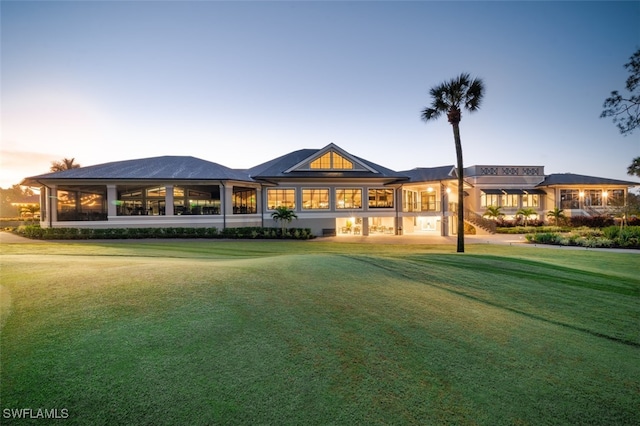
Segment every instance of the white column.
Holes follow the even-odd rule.
[[[107,217],[113,217],[117,216],[117,188],[115,184],[107,185]]]
[[[49,202],[49,223],[57,222],[57,212],[58,206],[57,189],[57,185],[51,185],[48,196]]]
[[[228,216],[232,215],[233,213],[233,186],[232,184],[228,184],[224,186],[225,191],[224,194],[223,203],[224,213]]]
[[[165,215],[168,216],[173,216],[174,214],[174,202],[173,185],[165,185],[166,192],[165,193]]]

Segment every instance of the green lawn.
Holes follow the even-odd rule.
[[[546,425],[567,424],[640,425],[640,254],[489,245],[467,245],[465,254],[456,254],[453,246],[389,245],[280,241],[127,242],[4,244],[0,247],[1,288],[1,424],[11,423],[6,409],[68,409],[67,423],[98,425],[264,424],[275,425],[373,424]]]

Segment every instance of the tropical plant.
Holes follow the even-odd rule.
[[[285,206],[280,206],[275,209],[271,216],[276,222],[280,222],[282,231],[282,236],[284,239],[286,225],[292,221],[293,219],[297,219],[297,216],[294,211]]]
[[[531,208],[520,208],[516,213],[516,215],[519,215],[523,216],[524,220],[524,224],[526,227],[528,223],[528,219],[532,216],[536,216],[537,214],[535,210]]]
[[[565,218],[564,211],[563,209],[558,209],[560,208],[556,207],[554,209],[547,212],[547,217],[552,218],[554,219],[556,227],[557,226],[559,226],[559,220]]]
[[[640,157],[635,157],[637,158],[634,158],[631,164],[632,165],[629,165],[627,170],[627,174],[631,176],[636,176],[640,177]]]
[[[429,93],[432,99],[431,106],[423,110],[421,117],[426,122],[436,119],[443,114],[447,115],[448,121],[452,126],[453,130],[457,162],[458,194],[458,223],[457,252],[464,252],[464,190],[463,159],[459,125],[461,118],[461,107],[472,113],[479,109],[484,92],[484,83],[480,78],[472,79],[468,73],[462,73],[457,77],[432,88]]]
[[[64,158],[59,161],[54,161],[51,163],[50,172],[56,172],[80,168],[80,164],[75,163],[75,158],[67,159],[69,158]]]
[[[505,214],[501,212],[501,206],[488,206],[485,212],[483,213],[483,217],[487,217],[494,220],[498,220],[499,218],[504,216]]]

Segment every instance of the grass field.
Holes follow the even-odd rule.
[[[1,249],[1,424],[11,423],[7,409],[67,409],[66,423],[99,425],[256,424],[283,425],[365,424],[552,425],[640,425],[640,254],[488,245],[467,245],[465,254],[456,254],[452,246],[347,244],[318,242],[245,241],[133,242],[2,244]]]

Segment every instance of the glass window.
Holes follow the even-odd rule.
[[[372,188],[368,190],[368,197],[369,201],[368,204],[369,208],[394,208],[394,190],[389,188]]]
[[[353,163],[342,156],[332,151],[324,154],[320,157],[310,163],[310,169],[337,169],[344,170],[353,169]]]
[[[496,207],[499,206],[499,199],[500,195],[498,194],[485,194],[483,191],[481,194],[481,207],[485,207],[494,206]]]
[[[606,192],[606,197],[607,205],[619,206],[623,206],[625,198],[624,190],[620,189],[615,190],[603,191],[603,197]]]
[[[166,188],[164,187],[153,187],[155,188],[150,188],[146,190],[146,195],[149,197],[165,197],[166,193]]]
[[[267,190],[267,205],[269,210],[274,210],[279,207],[286,207],[290,209],[295,209],[295,189],[275,189],[271,188]]]
[[[336,189],[336,209],[362,209],[362,189],[358,188],[344,188],[342,189]]]
[[[518,195],[516,194],[502,194],[501,198],[501,202],[503,207],[517,207],[518,205]]]
[[[560,192],[560,208],[565,209],[579,209],[579,191],[572,189],[561,189]]]
[[[539,207],[539,195],[537,194],[526,194],[522,195],[522,207]]]
[[[329,209],[329,189],[302,189],[302,209]]]
[[[433,192],[426,191],[422,191],[421,194],[421,210],[424,211],[436,211],[436,194]]]
[[[233,188],[233,210],[234,214],[253,214],[257,212],[256,197],[256,190],[252,188]]]
[[[585,191],[584,192],[584,205],[587,206],[602,206],[602,191],[600,190],[587,190]]]

